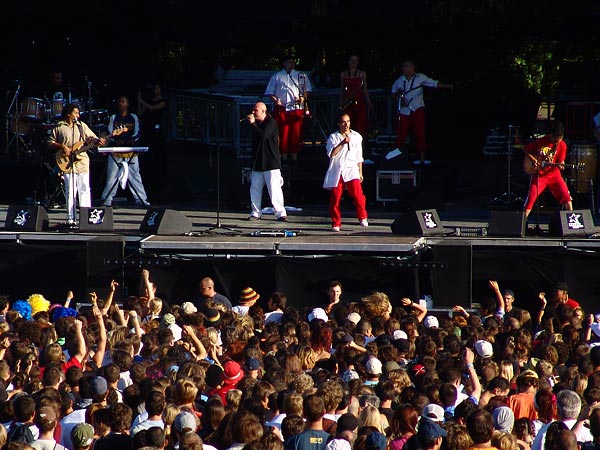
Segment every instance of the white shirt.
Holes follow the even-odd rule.
[[[549,422],[542,427],[539,432],[536,436],[531,446],[531,450],[543,450],[545,447],[545,439],[547,431],[550,426],[553,422]],[[589,429],[585,427],[581,427],[581,431],[577,434],[576,433],[577,442],[589,442],[593,441],[593,437]],[[566,426],[570,431],[578,420],[572,419],[562,421]]]
[[[404,99],[408,106],[403,106],[400,98],[398,102],[398,111],[404,115],[410,115],[411,112],[425,106],[423,96],[423,87],[428,87],[437,88],[439,82],[430,78],[423,74],[419,73],[415,73],[411,79],[407,79],[405,75],[400,76],[394,83],[391,89],[392,94],[404,93]]]
[[[278,98],[287,111],[302,109],[302,105],[296,104],[297,99],[306,92],[312,92],[312,87],[308,76],[300,71],[292,70],[289,74],[283,69],[274,74],[270,79],[265,91],[265,96],[274,96]]]
[[[80,423],[85,422],[85,415],[86,409],[79,409],[64,417],[61,421],[61,428],[62,432],[61,437],[62,445],[70,449],[74,447],[71,440],[71,432],[74,427]]]
[[[129,386],[133,384],[133,382],[131,379],[130,372],[128,371],[124,371],[126,372],[121,372],[120,375],[119,379],[117,382],[117,389],[118,389],[122,392]]]
[[[155,421],[146,419],[135,426],[131,428],[130,433],[131,436],[133,436],[138,432],[142,430],[146,430],[152,427],[159,427],[163,429],[164,429],[164,423],[163,419]]]
[[[247,315],[249,311],[249,306],[235,305],[237,306],[232,307],[232,311],[233,311],[238,314],[238,315],[243,316]]]
[[[275,311],[269,312],[265,314],[265,324],[272,322],[280,323],[283,313],[280,309]]]
[[[340,178],[345,182],[356,179],[360,179],[360,173],[358,164],[363,162],[362,147],[362,136],[354,130],[350,130],[350,140],[349,144],[344,144],[341,150],[335,156],[331,157],[332,150],[345,138],[339,131],[331,134],[327,141],[326,148],[327,154],[330,158],[329,165],[324,179],[323,188],[327,189],[331,189],[337,186]]]

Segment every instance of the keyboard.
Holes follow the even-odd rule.
[[[142,153],[148,152],[149,147],[145,146],[136,146],[132,147],[99,147],[98,150],[99,153]]]

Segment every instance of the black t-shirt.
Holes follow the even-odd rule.
[[[128,450],[132,449],[133,445],[133,439],[130,435],[118,433],[110,433],[109,435],[100,438],[95,442],[94,446],[94,450]]]

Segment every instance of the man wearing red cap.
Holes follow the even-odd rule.
[[[236,388],[238,382],[242,379],[244,374],[242,369],[240,365],[236,362],[232,360],[228,360],[223,366],[222,380],[222,384],[219,388],[214,391],[214,393],[220,396],[224,405],[227,405],[226,395],[228,391]]]

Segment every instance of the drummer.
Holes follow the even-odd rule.
[[[56,68],[50,73],[47,84],[44,88],[44,97],[48,105],[48,122],[59,120],[61,116],[64,105],[71,103],[79,103],[76,96],[72,91],[71,86],[65,82],[63,72],[61,68]]]

